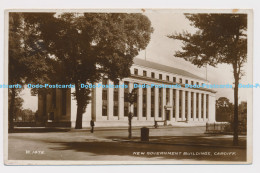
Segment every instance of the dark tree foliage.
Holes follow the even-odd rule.
[[[39,40],[41,46],[39,51],[47,51],[49,55],[59,63],[62,75],[57,75],[56,83],[69,84],[75,84],[75,93],[73,93],[77,102],[77,110],[76,129],[82,129],[82,116],[90,99],[90,89],[80,87],[81,84],[90,84],[98,81],[104,76],[114,81],[126,77],[130,75],[130,68],[133,62],[133,58],[138,55],[139,51],[145,49],[150,40],[150,36],[153,31],[150,21],[147,17],[141,14],[111,13],[63,13],[59,14],[43,13],[28,13],[25,20],[28,25],[32,25],[38,34],[34,41]]]
[[[183,42],[182,50],[175,53],[176,57],[184,58],[186,60],[199,67],[208,64],[215,67],[218,64],[224,63],[232,65],[233,69],[233,73],[235,82],[234,95],[234,131],[233,144],[238,146],[238,86],[240,78],[243,74],[241,69],[246,61],[247,57],[247,14],[186,14],[186,17],[196,29],[195,33],[190,33],[186,31],[182,33],[178,33],[167,36],[170,38],[180,40]]]
[[[31,28],[24,25],[24,17],[22,13],[15,13],[11,12],[13,13],[9,13],[9,48],[8,55],[9,53],[8,62],[8,85],[14,85],[18,84],[23,87],[26,83],[43,83],[48,81],[48,77],[47,73],[51,72],[50,66],[47,65],[47,56],[43,53],[37,51],[37,47],[34,46],[39,44],[33,44],[29,41],[34,32],[31,29]],[[22,88],[15,88],[13,87],[9,89],[8,95],[9,99],[9,131],[13,131],[13,121],[15,117],[15,101],[19,94]]]

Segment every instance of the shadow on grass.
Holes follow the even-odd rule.
[[[75,152],[80,152],[81,154],[85,152],[87,155],[100,156],[111,156],[111,160],[110,158],[109,161],[118,160],[121,158],[115,159],[112,158],[117,158],[115,156],[128,156],[141,157],[145,160],[151,158],[155,158],[171,160],[171,159],[178,160],[188,159],[191,160],[200,160],[223,161],[246,161],[246,150],[237,148],[236,149],[232,148],[217,148],[211,147],[185,146],[181,146],[153,144],[132,143],[118,142],[95,142],[88,141],[90,142],[52,142],[59,145],[57,147],[48,148],[55,151],[59,150],[61,151],[64,150],[72,150]],[[235,152],[235,155],[215,155],[216,152]],[[198,155],[195,153],[200,153],[202,152],[210,152],[212,155]],[[143,152],[144,154],[138,156],[135,152]],[[183,152],[187,152],[191,154],[188,155],[184,155]],[[182,151],[182,154],[178,153]],[[77,158],[74,159],[77,160]]]

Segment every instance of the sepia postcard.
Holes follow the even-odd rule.
[[[259,88],[260,84],[253,82],[253,11],[249,9],[83,9],[11,9],[5,11],[5,83],[0,83],[0,89],[4,90],[4,103],[4,159],[6,165],[98,165],[121,164],[252,164],[252,156],[253,88]]]

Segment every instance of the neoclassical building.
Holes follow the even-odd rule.
[[[115,83],[105,78],[97,84],[106,85],[120,85],[129,86],[126,88],[105,88],[99,87],[92,89],[91,98],[91,103],[87,106],[86,111],[83,115],[83,127],[89,127],[91,118],[95,121],[95,126],[99,127],[112,126],[128,126],[128,113],[130,110],[133,114],[132,126],[150,126],[155,124],[155,120],[159,124],[178,126],[179,125],[195,126],[196,125],[204,125],[208,122],[215,122],[215,90],[204,88],[185,88],[185,84],[195,85],[209,84],[209,81],[204,79],[184,70],[179,69],[140,59],[135,58],[134,63],[131,68],[131,76]],[[39,95],[38,100],[38,119],[44,121],[50,126],[66,126],[75,127],[77,105],[71,94],[75,88],[70,89],[53,89],[52,93]],[[136,102],[130,107],[125,97],[137,84],[141,85],[145,84],[149,86],[155,85],[154,87],[136,88]],[[175,88],[155,87],[157,85],[174,85],[177,84],[182,87]]]

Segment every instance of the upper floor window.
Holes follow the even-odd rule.
[[[159,74],[159,79],[162,79],[162,74]]]
[[[182,78],[179,78],[179,83],[182,83]]]
[[[191,85],[194,85],[194,81],[191,81]]]
[[[176,77],[173,77],[173,82],[176,82]]]
[[[168,82],[169,80],[169,76],[167,74],[166,79]]]
[[[188,80],[185,80],[185,84],[188,84]]]
[[[147,71],[143,70],[143,76],[147,77],[145,76],[147,76]]]
[[[196,82],[197,85],[199,85],[199,82]]]
[[[107,78],[103,78],[102,83],[103,85],[107,85],[108,83],[108,79]]]
[[[138,75],[138,69],[134,69],[134,74],[137,75]]]
[[[153,72],[151,72],[151,77],[154,78],[155,78],[155,73]]]

